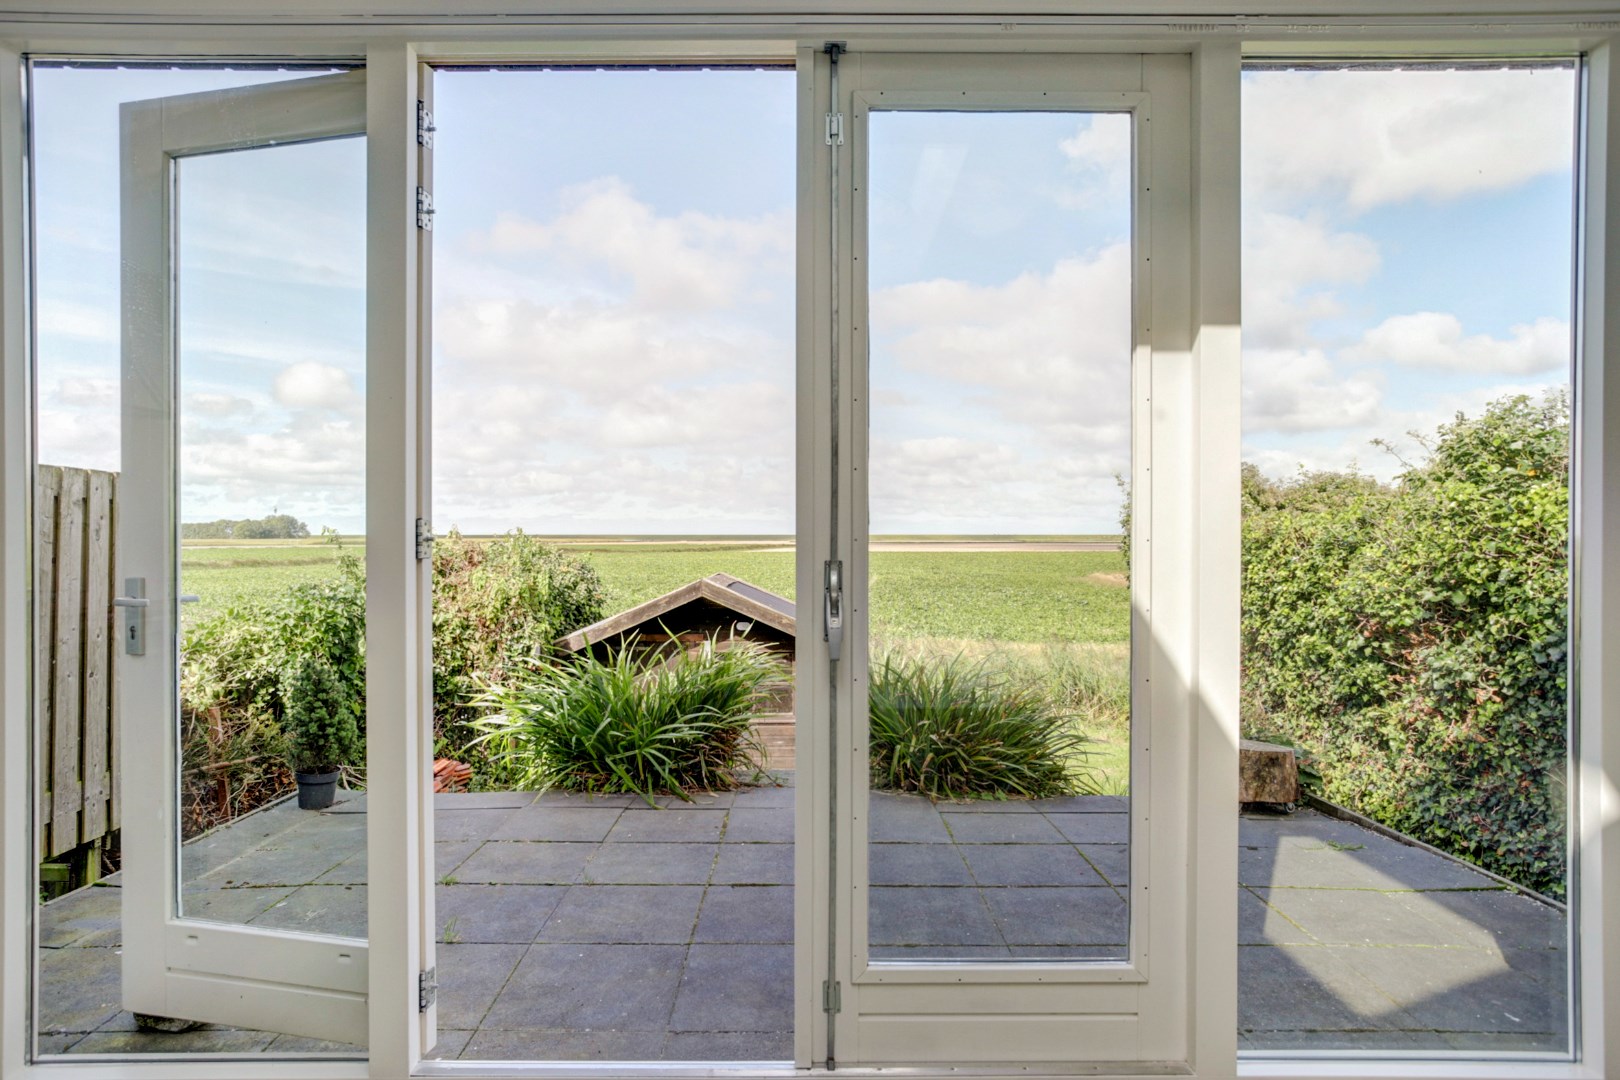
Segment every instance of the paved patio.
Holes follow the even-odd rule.
[[[756,788],[653,809],[635,798],[516,793],[437,796],[436,831],[440,1043],[434,1056],[475,1059],[778,1060],[791,1057],[792,789]],[[1341,821],[1304,811],[1291,817],[1245,815],[1240,832],[1240,1044],[1244,1049],[1561,1050],[1565,1044],[1565,916],[1466,867]],[[882,956],[1062,957],[1122,955],[1125,932],[1126,830],[1123,802],[1111,799],[933,805],[914,797],[875,796],[872,870],[873,950]],[[353,798],[320,815],[281,804],[203,838],[185,848],[187,913],[256,925],[358,935],[365,934],[364,798]],[[352,1052],[353,1048],[261,1032],[207,1028],[176,1035],[140,1032],[118,1005],[119,894],[117,877],[41,907],[40,1048],[43,1053],[240,1052]]]

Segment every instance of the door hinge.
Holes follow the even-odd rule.
[[[822,989],[823,993],[823,1011],[828,1014],[836,1014],[841,1012],[841,983],[837,981],[824,981]]]
[[[829,113],[826,117],[826,128],[825,139],[827,145],[844,145],[844,118],[842,113]]]
[[[434,133],[436,129],[433,115],[424,101],[417,100],[417,127],[416,136],[418,144],[426,149],[432,149],[434,144]]]
[[[436,967],[419,972],[418,987],[418,1004],[419,1012],[424,1012],[435,1003],[438,986],[436,975]]]
[[[431,231],[433,227],[432,219],[435,212],[431,193],[419,186],[416,190],[416,224],[419,229]]]
[[[426,519],[418,518],[415,522],[415,541],[416,559],[421,560],[427,560],[432,558],[435,538],[430,524]]]

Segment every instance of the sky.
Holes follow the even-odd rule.
[[[434,526],[483,533],[518,527],[541,533],[790,533],[793,524],[794,78],[791,72],[443,71],[435,79]],[[1248,72],[1243,83],[1244,456],[1272,475],[1353,466],[1389,479],[1402,467],[1374,438],[1415,454],[1407,438],[1502,395],[1566,385],[1569,356],[1574,71]],[[1129,470],[1130,128],[1119,114],[876,114],[869,190],[873,532],[1082,533],[1116,529],[1119,474]],[[361,530],[364,493],[364,190],[359,139],[188,159],[180,171],[182,515],[186,521],[285,513],[348,533]],[[118,102],[278,78],[290,72],[40,70],[35,77],[38,250],[38,443],[41,462],[118,468]]]

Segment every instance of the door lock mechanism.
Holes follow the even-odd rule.
[[[112,606],[124,609],[123,639],[127,655],[142,656],[145,652],[145,614],[150,602],[146,596],[146,580],[142,577],[125,578],[125,595],[113,598]]]

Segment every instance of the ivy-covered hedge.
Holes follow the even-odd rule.
[[[1426,459],[1386,486],[1357,474],[1307,474],[1282,484],[1245,469],[1243,540],[1243,717],[1246,731],[1287,736],[1317,756],[1326,797],[1533,888],[1561,897],[1565,887],[1566,670],[1569,417],[1567,397],[1510,397],[1441,427]]]

